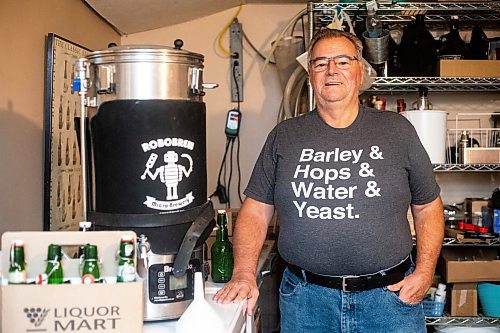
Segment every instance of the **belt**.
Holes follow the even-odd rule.
[[[310,283],[329,288],[339,289],[345,292],[358,292],[378,288],[397,283],[402,280],[405,276],[406,271],[410,268],[411,264],[410,255],[404,261],[397,265],[384,271],[381,271],[373,274],[356,276],[349,275],[343,276],[332,276],[316,274],[291,264],[287,264],[290,271],[298,277],[302,279],[304,274],[307,282]]]

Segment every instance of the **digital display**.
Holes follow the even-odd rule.
[[[169,276],[169,290],[187,289],[187,275],[189,274],[184,274],[183,276],[179,277],[178,278],[172,275]]]

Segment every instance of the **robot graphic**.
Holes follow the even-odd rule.
[[[146,169],[140,179],[145,180],[147,175],[154,181],[160,175],[160,181],[165,184],[167,190],[166,199],[167,201],[172,200],[177,200],[178,198],[177,190],[178,184],[183,180],[183,174],[186,178],[190,176],[193,166],[193,162],[191,156],[187,154],[182,154],[181,157],[187,158],[190,164],[188,171],[183,165],[177,164],[179,157],[175,151],[167,151],[164,155],[164,161],[166,164],[156,168],[154,174],[150,170],[154,165],[157,159],[158,155],[154,153],[151,154],[146,164]]]

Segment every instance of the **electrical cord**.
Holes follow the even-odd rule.
[[[227,55],[231,57],[235,56],[235,54],[227,50],[222,44],[222,38],[227,31],[230,27],[234,20],[236,20],[242,9],[243,5],[244,4],[240,4],[238,9],[236,13],[229,22],[223,29],[219,34],[218,39],[217,38],[219,48]]]
[[[229,148],[230,142],[229,137],[226,141],[225,149],[222,161],[219,170],[216,189],[210,196],[210,198],[217,196],[221,204],[222,203],[226,203],[228,199],[225,186],[221,183],[221,179],[222,173],[225,168],[227,153]]]
[[[244,38],[247,42],[249,45],[260,58],[265,61],[266,60],[266,56],[254,46],[254,45],[250,40],[244,31],[243,29],[242,32]],[[269,63],[272,64],[276,64],[276,62],[269,60]]]
[[[241,204],[242,203],[241,194],[241,172],[239,155],[240,147],[240,142],[238,134],[234,135],[228,134],[226,131],[226,143],[224,153],[218,173],[216,190],[209,197],[217,196],[221,204],[226,204],[227,209],[231,207],[231,198],[230,196],[231,186],[233,179],[234,142],[237,138],[237,146],[236,159],[238,178],[238,196]],[[235,61],[232,68],[232,76],[235,82],[237,98],[237,110],[240,114],[240,91],[236,75],[236,67],[239,63]],[[228,159],[229,158],[229,165],[227,168]],[[228,171],[230,175],[226,175]],[[228,151],[230,153],[228,158]]]
[[[228,200],[227,204],[229,208],[231,207],[230,194],[231,184],[233,169],[233,160],[234,142],[234,138],[230,138],[231,146],[230,150],[229,169],[229,176],[227,186],[228,196],[227,194]]]
[[[240,151],[240,140],[239,135],[236,137],[237,141],[237,160],[236,162],[237,166],[238,182],[237,187],[240,204],[242,204],[243,201],[241,195],[241,173],[239,153]],[[235,64],[234,63],[233,68],[233,80],[234,78],[237,94],[237,111],[240,112],[240,92],[238,82],[236,78],[235,69]],[[233,149],[233,144],[231,146],[231,162],[230,167],[232,171]],[[234,138],[232,138],[233,143],[234,143]]]
[[[270,59],[270,55],[274,53],[274,51],[278,45],[279,42],[283,37],[288,29],[293,25],[295,21],[299,19],[305,14],[307,14],[307,9],[305,8],[298,13],[290,20],[282,31],[281,31],[271,49],[267,58],[266,56],[266,61],[264,62],[263,71]]]
[[[236,62],[234,62],[232,68],[232,73],[233,79],[235,83],[237,95],[237,110],[240,111],[240,94],[238,81],[236,77],[236,66],[239,64]]]
[[[241,193],[241,178],[240,159],[240,140],[238,135],[237,140],[237,159],[238,177],[238,186],[237,184],[238,191],[238,195],[240,203],[241,205],[243,201]]]

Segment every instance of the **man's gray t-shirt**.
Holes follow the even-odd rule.
[[[281,255],[286,261],[318,274],[341,275],[356,275],[376,272],[397,264],[411,252],[412,240],[407,218],[407,211],[410,204],[422,205],[430,202],[438,197],[440,190],[435,180],[431,163],[412,125],[402,116],[392,112],[380,111],[360,106],[360,111],[354,123],[344,129],[334,128],[325,123],[316,110],[278,124],[269,135],[255,166],[245,194],[252,199],[275,206],[280,222],[278,248]]]

